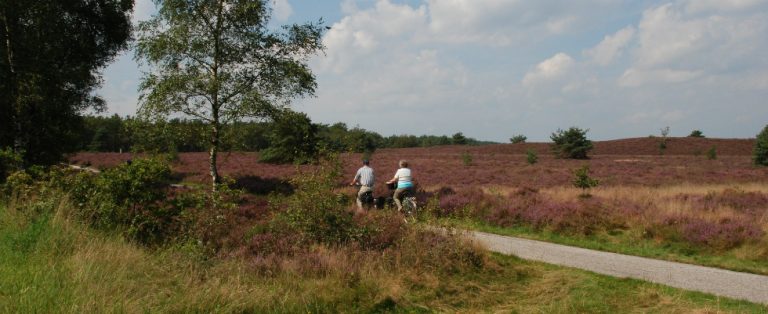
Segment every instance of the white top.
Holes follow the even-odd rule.
[[[412,180],[411,174],[411,170],[408,168],[399,168],[394,176],[398,178],[398,186],[401,186],[400,183],[410,183]]]
[[[361,185],[369,187],[373,187],[375,179],[373,168],[372,168],[368,166],[364,166],[360,168],[359,168],[355,176],[354,180],[358,181]]]

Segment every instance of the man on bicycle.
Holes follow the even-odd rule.
[[[360,188],[358,192],[356,202],[359,210],[363,211],[363,197],[369,192],[370,199],[365,201],[368,206],[373,199],[372,195],[375,177],[373,168],[369,167],[369,160],[365,159],[362,162],[363,166],[358,169],[356,174],[352,181],[351,181],[350,185],[360,185]]]
[[[393,197],[398,209],[398,211],[402,211],[402,199],[405,193],[411,193],[414,187],[411,171],[408,167],[408,162],[405,160],[399,160],[399,168],[392,179],[387,182],[387,184],[391,184],[397,182],[396,189]]]

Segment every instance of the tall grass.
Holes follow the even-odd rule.
[[[91,231],[65,217],[66,202],[61,202],[51,214],[38,216],[14,208],[0,207],[0,279],[0,313],[133,313],[177,312],[232,313],[255,312],[286,313],[387,312],[525,312],[568,313],[572,312],[611,313],[619,311],[653,312],[759,313],[768,309],[763,306],[677,290],[634,280],[622,280],[495,255],[479,254],[481,265],[452,262],[442,256],[457,258],[455,252],[477,252],[446,245],[435,242],[441,237],[431,233],[413,232],[402,241],[412,245],[388,254],[367,254],[358,250],[319,246],[313,249],[314,258],[284,258],[269,272],[260,271],[251,260],[240,258],[223,258],[204,261],[190,248],[177,247],[154,251],[125,241],[121,238]]]
[[[283,239],[265,235],[284,235],[264,226],[256,226],[257,232],[247,234],[242,247],[230,247],[214,255],[195,242],[171,242],[164,246],[146,246],[123,233],[91,228],[78,218],[77,209],[62,191],[49,190],[44,193],[27,193],[0,206],[0,313],[117,313],[194,312],[211,313],[286,312],[290,313],[385,312],[592,312],[645,311],[683,312],[690,310],[706,312],[718,311],[757,312],[765,310],[763,306],[677,290],[630,280],[622,280],[490,254],[461,240],[460,236],[439,234],[416,225],[402,226],[394,213],[372,213],[352,217],[349,240],[339,241],[315,237],[300,237],[302,245],[285,247]],[[285,201],[288,209],[302,207],[300,199],[333,196],[317,190],[306,189],[313,197],[298,191],[295,198]],[[327,216],[306,215],[296,210],[288,222],[340,216],[342,212]],[[289,224],[279,226],[302,229],[304,224]],[[395,237],[384,237],[394,230],[398,230]]]

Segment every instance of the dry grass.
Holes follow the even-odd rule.
[[[0,226],[7,227],[15,222],[12,233],[28,234],[33,249],[23,252],[10,250],[14,243],[27,240],[12,237],[7,228],[0,230],[0,274],[4,279],[0,284],[0,312],[120,313],[177,312],[231,313],[244,312],[367,312],[380,310],[407,311],[564,313],[579,312],[717,312],[757,312],[764,307],[744,303],[710,298],[635,281],[619,280],[587,273],[476,252],[473,248],[449,245],[421,231],[407,234],[400,249],[388,252],[365,252],[350,248],[316,246],[311,249],[313,269],[309,270],[307,256],[282,257],[269,274],[259,271],[252,260],[244,258],[229,258],[201,261],[192,249],[181,247],[153,251],[127,242],[120,238],[90,231],[63,214],[66,202],[54,206],[58,209],[43,223],[21,211],[0,208]],[[480,255],[483,266],[472,268],[458,260],[470,252]]]
[[[742,211],[726,204],[718,204],[714,207],[703,211],[700,205],[690,200],[690,196],[698,196],[702,197],[723,193],[727,191],[752,192],[768,194],[768,183],[703,184],[683,184],[657,187],[641,186],[628,187],[624,186],[615,186],[595,188],[590,191],[593,196],[619,203],[645,204],[653,210],[645,213],[642,219],[650,219],[656,216],[667,216],[680,215],[701,218],[712,221],[717,221],[739,217],[754,219],[762,226],[764,231],[768,232],[768,208],[763,208],[763,214],[756,217],[746,214]],[[557,201],[567,201],[577,199],[581,193],[580,189],[568,187],[555,187],[540,191],[547,197]],[[684,198],[679,196],[689,196]]]

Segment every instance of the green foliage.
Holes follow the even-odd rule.
[[[98,71],[104,68],[121,51],[126,48],[131,29],[130,16],[133,6],[133,0],[74,0],[70,1],[0,1],[0,39],[0,113],[0,147],[13,147],[17,151],[26,151],[23,157],[26,165],[38,164],[49,165],[60,161],[63,153],[77,150],[75,132],[82,127],[81,113],[90,108],[100,110],[104,108],[104,101],[94,93],[102,81]]]
[[[21,169],[23,164],[22,156],[9,147],[0,149],[0,184],[4,183],[7,177],[12,173],[16,171]]]
[[[464,136],[462,132],[458,132],[458,133],[453,134],[451,138],[451,141],[453,145],[464,145],[468,144],[468,139]]]
[[[349,152],[364,153],[373,153],[379,145],[379,143],[381,140],[381,136],[377,134],[358,127],[355,127],[348,132],[346,139],[347,144]]]
[[[303,113],[287,110],[279,114],[275,120],[269,135],[270,147],[260,152],[260,159],[262,162],[273,163],[292,163],[301,164],[313,162],[317,159],[318,151],[318,146],[317,127],[311,121],[307,115]]]
[[[354,222],[352,213],[345,208],[349,206],[349,201],[333,190],[341,176],[341,162],[336,158],[326,161],[314,172],[301,174],[293,178],[291,182],[295,187],[295,193],[288,197],[284,202],[285,209],[278,218],[278,222],[286,224],[284,229],[293,230],[302,237],[304,241],[332,244],[339,244],[348,242],[356,238],[360,233]]]
[[[464,166],[471,166],[473,162],[473,157],[470,153],[465,151],[461,155],[462,162]]]
[[[109,117],[93,116],[88,116],[84,117],[84,130],[79,133],[81,146],[80,149],[91,151],[106,152],[129,152],[133,143],[126,122],[130,119],[123,120],[119,115],[115,114]]]
[[[27,197],[34,188],[34,178],[30,174],[23,170],[19,170],[8,175],[2,187],[2,191],[5,195],[13,197]]]
[[[687,136],[689,137],[704,138],[703,132],[699,130],[694,130]]]
[[[762,131],[756,136],[756,141],[755,146],[753,152],[753,160],[756,165],[768,166],[768,125],[766,125]]]
[[[588,189],[598,186],[599,182],[598,180],[590,177],[589,174],[589,165],[584,165],[583,167],[579,168],[574,171],[574,178],[572,182],[574,187],[582,189],[582,196],[589,196]]]
[[[670,126],[663,127],[665,128],[660,129],[661,136],[659,140],[659,146],[660,154],[663,154],[667,147],[668,136],[670,131]]]
[[[707,159],[712,160],[718,159],[717,158],[716,146],[712,146],[707,152]]]
[[[217,156],[223,131],[221,127],[246,118],[271,118],[293,98],[313,95],[317,83],[307,63],[308,57],[322,50],[323,23],[286,26],[283,33],[271,32],[269,3],[265,0],[245,1],[170,0],[158,2],[158,13],[149,20],[139,24],[136,50],[137,58],[146,60],[154,71],[142,78],[139,115],[146,118],[157,118],[179,113],[204,121],[209,125],[210,169],[214,191],[221,180],[217,168]],[[284,162],[289,152],[281,143],[266,155],[268,161]],[[292,159],[304,162],[307,157],[303,146],[300,155]]]
[[[572,127],[567,130],[563,130],[559,129],[550,136],[553,142],[553,151],[558,158],[583,159],[588,159],[588,153],[593,147],[592,142],[586,138],[587,129],[583,130],[576,127]]]
[[[525,143],[527,139],[528,138],[524,135],[516,135],[510,138],[510,142],[513,144],[521,143]]]
[[[136,159],[130,162],[105,171],[98,176],[88,176],[80,175],[75,177],[76,181],[70,184],[70,189],[74,199],[79,202],[80,208],[78,216],[94,227],[105,230],[115,230],[125,233],[128,238],[144,243],[158,243],[171,236],[177,231],[174,220],[180,213],[181,209],[166,203],[168,186],[171,181],[171,173],[169,164],[165,160],[158,158]]]
[[[192,152],[205,151],[208,146],[204,136],[208,131],[209,126],[200,120],[194,120],[172,119],[168,120],[162,119],[130,118],[125,120],[125,126],[131,134],[132,144],[132,151],[156,153],[183,152]]]
[[[536,152],[537,151],[531,150],[533,149],[528,149],[526,152],[526,159],[527,163],[532,165],[538,162],[538,156]]]
[[[114,115],[109,117],[97,116],[84,116],[85,127],[76,131],[76,147],[80,150],[106,152],[129,151],[155,153],[197,152],[209,151],[209,140],[207,136],[211,126],[199,119],[179,119],[149,118],[121,117]],[[386,138],[375,132],[358,127],[349,129],[344,123],[336,123],[332,125],[316,124],[319,150],[325,152],[343,152],[372,153],[379,148],[429,147],[452,144],[450,137],[429,135],[393,135]],[[220,125],[220,149],[230,151],[261,151],[267,149],[272,145],[270,136],[277,121],[236,121],[232,123]],[[480,141],[472,138],[467,138],[467,145],[479,145],[493,143]]]
[[[271,127],[270,123],[251,121],[246,122],[238,121],[224,127],[224,134],[222,138],[222,146],[224,150],[247,151],[259,151],[269,147],[269,141],[268,134]]]
[[[191,190],[177,192],[170,203],[171,207],[181,209],[173,218],[180,221],[181,225],[176,236],[177,240],[190,241],[202,245],[199,247],[209,253],[214,253],[225,247],[234,222],[231,219],[242,198],[243,190],[231,188],[234,182],[226,178],[224,184],[220,185],[216,191]]]

